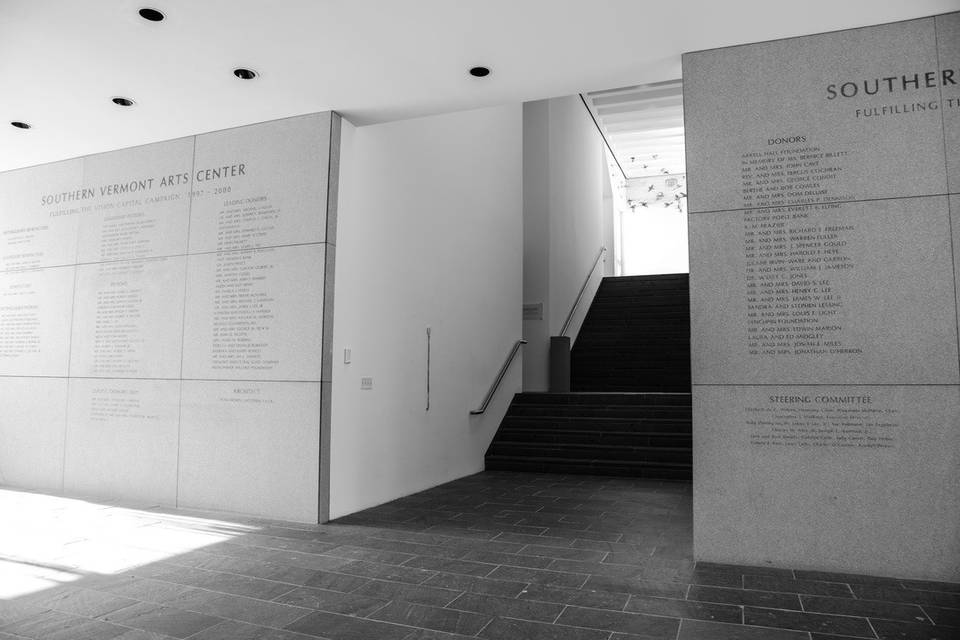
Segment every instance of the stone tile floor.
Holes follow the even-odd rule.
[[[99,503],[0,489],[0,640],[28,638],[59,640],[161,640],[171,638],[198,640],[462,640],[471,636],[493,640],[709,640],[946,639],[960,638],[960,585],[768,568],[695,563],[691,559],[691,487],[634,479],[491,472],[471,476],[319,527]]]

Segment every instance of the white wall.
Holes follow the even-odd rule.
[[[521,190],[521,107],[513,105],[356,128],[344,122],[336,261],[330,486],[331,519],[483,470],[484,454],[514,393],[520,390],[521,358],[516,359],[486,415],[471,418],[469,410],[478,407],[513,343],[521,336],[522,201]],[[426,327],[432,327],[430,410],[426,410]],[[373,378],[372,390],[360,390],[363,376]],[[351,364],[343,363],[346,348],[352,351]]]
[[[602,139],[578,95],[524,103],[524,283],[523,300],[525,304],[544,303],[544,320],[524,320],[524,335],[529,340],[524,361],[523,386],[525,391],[545,391],[548,386],[548,353],[550,336],[558,334],[605,239],[603,217],[608,208],[604,207],[604,182],[608,180]],[[575,338],[603,272],[612,276],[613,247],[608,247],[603,266],[596,269],[566,335]]]

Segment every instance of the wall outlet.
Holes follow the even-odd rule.
[[[373,386],[373,377],[361,377],[361,390],[372,390]]]

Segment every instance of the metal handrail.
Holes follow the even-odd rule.
[[[588,273],[584,283],[577,296],[562,328],[559,335],[564,336],[572,320],[577,307],[580,302],[592,276],[603,255],[606,250],[606,247],[601,246],[600,250],[596,259]]]
[[[527,340],[521,338],[515,343],[488,392],[481,405],[478,409],[469,411],[471,415],[476,415],[483,414],[486,410],[514,358],[522,345],[527,344]]]

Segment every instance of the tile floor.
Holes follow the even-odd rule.
[[[489,472],[463,479],[321,526],[305,526],[90,502],[0,489],[0,639],[101,640],[295,640],[455,640],[476,637],[492,640],[821,640],[849,638],[960,639],[960,585],[768,568],[696,563],[691,560],[691,498],[689,485],[616,478]]]

